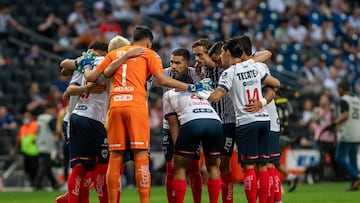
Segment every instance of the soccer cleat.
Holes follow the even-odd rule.
[[[55,199],[55,203],[67,203],[68,201],[68,193],[67,192],[64,194],[59,196]]]
[[[350,189],[347,190],[349,191],[355,191],[359,190],[360,184],[360,178],[358,179],[351,185]]]
[[[297,186],[299,179],[298,175],[297,177],[296,175],[294,178],[289,181],[289,185],[288,192],[291,192],[295,190]]]

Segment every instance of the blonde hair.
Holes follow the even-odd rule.
[[[130,45],[130,41],[124,37],[119,35],[116,36],[110,40],[109,44],[108,45],[108,52],[110,52],[118,48],[122,48],[121,47]]]

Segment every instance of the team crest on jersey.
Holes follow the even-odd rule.
[[[108,157],[108,150],[106,149],[102,149],[101,152],[102,157],[105,159]]]
[[[221,78],[224,79],[228,78],[228,73],[227,72],[223,72],[221,75]]]

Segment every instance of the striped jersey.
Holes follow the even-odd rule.
[[[212,102],[213,107],[220,117],[222,123],[224,124],[231,123],[235,123],[235,113],[232,101],[230,97],[231,96],[227,94],[218,102]],[[219,81],[221,74],[224,70],[224,69],[219,67],[211,68],[206,68],[205,66],[205,77],[210,79],[216,83]]]

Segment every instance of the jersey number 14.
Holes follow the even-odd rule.
[[[247,102],[249,104],[253,103],[255,99],[256,100],[259,101],[259,95],[258,88],[254,88],[252,91],[252,89],[248,89],[244,92],[246,92]]]

